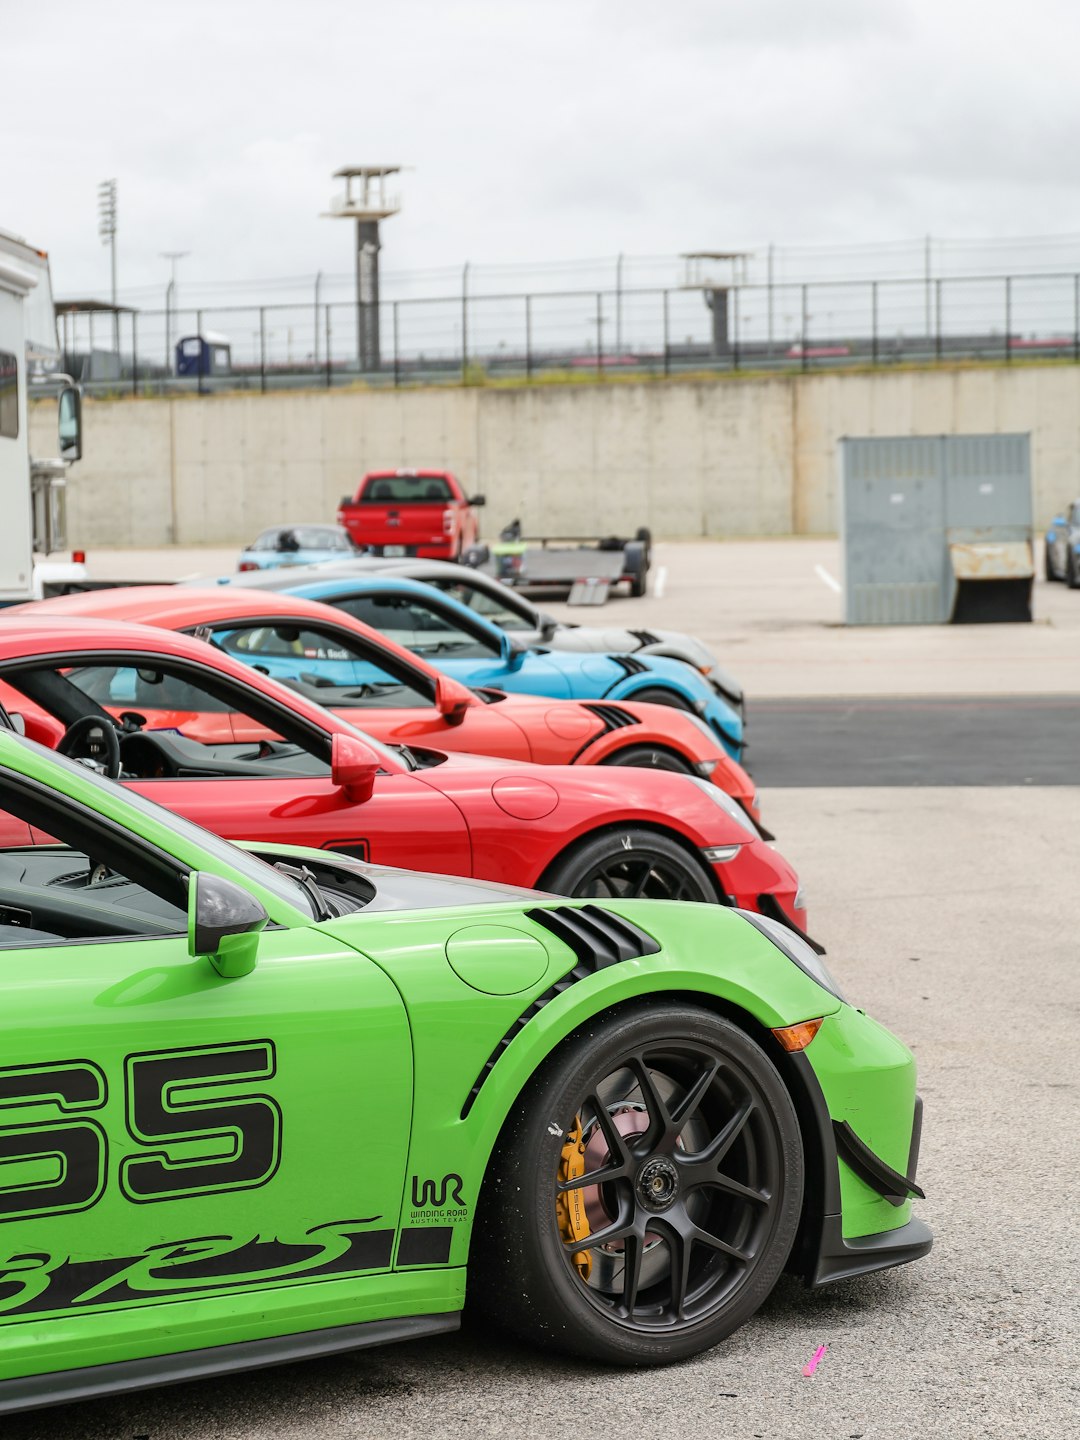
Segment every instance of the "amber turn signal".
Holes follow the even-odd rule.
[[[823,1018],[817,1018],[786,1027],[772,1029],[772,1033],[786,1051],[797,1052],[806,1049],[818,1032],[823,1022]]]

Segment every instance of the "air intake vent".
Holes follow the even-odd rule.
[[[659,643],[659,637],[646,630],[630,630],[629,633],[635,637],[642,646]]]
[[[502,1038],[475,1081],[462,1107],[461,1119],[468,1115],[490,1072],[511,1041],[545,1006],[571,986],[610,965],[626,960],[658,953],[661,947],[651,936],[626,920],[595,905],[587,905],[578,909],[567,906],[549,909],[537,908],[526,912],[527,918],[544,927],[569,946],[577,958],[577,965],[536,998],[514,1022]]]
[[[573,950],[580,964],[589,966],[591,973],[618,962],[660,952],[660,946],[653,938],[626,920],[595,905],[586,905],[580,908],[536,909],[526,912],[528,918],[548,929]]]
[[[637,718],[615,705],[597,703],[584,706],[602,719],[608,731],[635,725],[641,723]]]
[[[648,666],[631,656],[623,655],[612,655],[612,659],[623,668],[627,676],[635,675],[647,672]]]

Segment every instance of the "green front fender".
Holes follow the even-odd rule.
[[[629,906],[605,903],[605,909],[622,914],[661,943],[660,953],[611,965],[554,993],[553,988],[578,962],[572,950],[515,906],[500,905],[450,916],[446,910],[398,917],[369,915],[365,926],[328,925],[382,966],[397,985],[410,1017],[415,1068],[414,1118],[401,1221],[403,1228],[431,1227],[442,1232],[450,1264],[465,1263],[480,1185],[503,1125],[541,1066],[576,1030],[619,1005],[650,998],[695,1000],[740,1012],[765,1030],[835,1013],[841,1005],[742,917],[720,907],[667,902],[638,902]],[[549,958],[546,972],[525,990],[509,995],[482,994],[464,982],[447,962],[445,944],[451,918],[465,928],[482,920],[526,932],[543,945]],[[540,998],[545,1003],[518,1029],[518,1023]],[[558,908],[575,902],[540,902],[536,909]]]

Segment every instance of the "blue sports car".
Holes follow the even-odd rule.
[[[413,651],[467,686],[487,686],[511,692],[560,698],[626,700],[664,704],[695,713],[708,725],[732,757],[739,760],[744,744],[741,716],[715,692],[704,676],[681,661],[652,655],[558,652],[526,647],[478,613],[430,585],[395,575],[358,575],[274,586],[341,609]],[[316,664],[334,684],[334,659],[320,657]],[[355,683],[351,670],[339,683]]]

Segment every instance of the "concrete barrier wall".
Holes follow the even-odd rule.
[[[72,470],[69,486],[69,535],[80,546],[241,543],[275,521],[332,519],[337,502],[369,467],[447,466],[488,497],[485,534],[520,515],[527,528],[584,532],[631,530],[646,523],[658,537],[830,533],[838,527],[836,443],[841,436],[1031,431],[1037,524],[1080,492],[1080,366],[1017,366],[1007,368],[806,375],[759,379],[496,389],[306,392],[85,402],[85,459]],[[31,426],[35,454],[55,453],[55,404],[35,405]]]

